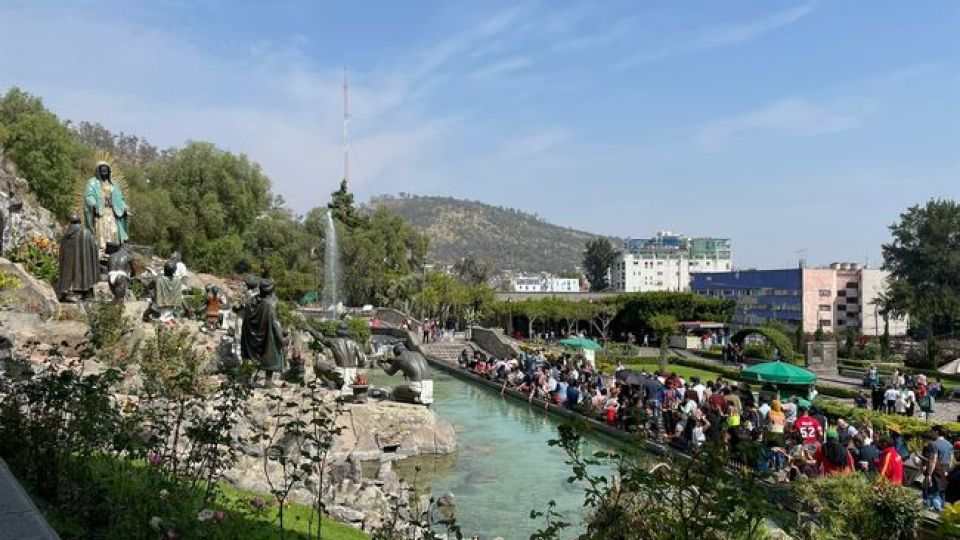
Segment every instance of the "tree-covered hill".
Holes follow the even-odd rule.
[[[468,256],[488,263],[496,270],[507,269],[532,272],[543,271],[557,272],[568,271],[581,266],[585,242],[600,236],[548,223],[539,217],[514,209],[493,206],[479,202],[443,197],[425,197],[402,194],[398,197],[386,196],[375,197],[367,207],[386,207],[403,217],[406,221],[428,236],[430,242],[429,261],[440,264],[453,264]]]

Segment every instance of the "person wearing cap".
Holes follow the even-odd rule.
[[[823,445],[819,446],[813,456],[814,461],[820,469],[821,474],[825,476],[850,472],[854,471],[854,463],[852,455],[839,441],[838,435],[835,429],[830,429],[827,433],[827,440]]]

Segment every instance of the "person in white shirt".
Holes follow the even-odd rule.
[[[705,385],[697,378],[695,385],[691,388],[698,395],[698,404],[705,404],[707,396],[705,395],[706,389]]]
[[[889,386],[886,390],[884,394],[885,408],[885,412],[892,414],[896,411],[896,403],[899,396],[899,392],[893,386]]]
[[[758,409],[761,415],[761,419],[766,419],[768,414],[771,409],[771,407],[767,402],[763,402]]]

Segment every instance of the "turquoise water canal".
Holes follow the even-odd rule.
[[[428,485],[436,497],[451,491],[457,502],[457,521],[467,539],[477,533],[482,540],[502,536],[505,540],[525,539],[543,525],[542,521],[533,521],[528,517],[531,510],[543,510],[551,499],[557,501],[557,511],[563,513],[566,521],[579,524],[582,519],[583,487],[569,484],[570,467],[565,464],[565,453],[549,446],[547,441],[557,437],[558,420],[515,400],[500,397],[497,393],[434,370],[434,410],[455,427],[461,449],[456,456],[415,458],[398,464],[397,469],[407,480],[412,478],[414,465],[420,465],[418,485]],[[586,442],[588,452],[617,449],[620,443],[602,437],[590,437]],[[401,382],[370,371],[372,385],[387,386]]]

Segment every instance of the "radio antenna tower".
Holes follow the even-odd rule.
[[[343,80],[343,160],[343,180],[348,182],[350,177],[349,160],[349,137],[348,126],[350,117],[349,110],[349,86],[346,66],[344,67]]]

